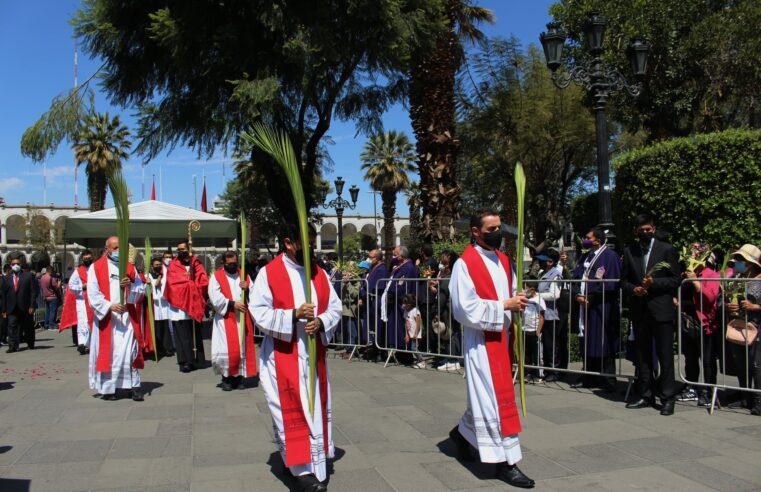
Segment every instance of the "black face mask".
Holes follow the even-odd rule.
[[[93,262],[94,261],[90,258],[83,260],[83,264],[84,266],[89,268],[89,267]]]
[[[227,273],[232,274],[236,273],[238,270],[238,264],[236,263],[228,263],[224,265],[224,268]]]
[[[295,256],[295,260],[298,265],[303,266],[304,266],[303,254],[303,250],[299,248],[296,252]],[[310,262],[313,264],[316,262],[316,258],[315,253],[313,248],[310,248],[309,251]]]
[[[178,251],[178,259],[181,259],[179,260],[184,261],[188,259],[190,255],[189,256],[189,251],[185,250],[181,251]]]
[[[494,249],[498,249],[502,242],[502,236],[500,230],[484,233],[482,235],[483,242],[488,246]]]
[[[654,232],[639,232],[637,235],[639,239],[642,243],[648,243],[652,240],[654,236]]]
[[[152,268],[152,272],[153,276],[158,276],[162,274],[162,268],[160,267],[155,267],[157,268]]]

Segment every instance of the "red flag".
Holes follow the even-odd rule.
[[[151,195],[151,200],[156,200],[155,180],[155,174],[153,177],[153,181]]]
[[[206,190],[205,177],[204,179],[203,188],[202,192],[201,201],[201,209],[203,212],[207,212],[207,205]]]

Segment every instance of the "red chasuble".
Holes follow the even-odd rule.
[[[77,296],[71,290],[67,290],[63,306],[59,328],[59,332],[71,327],[76,327],[78,323],[78,319],[76,307]],[[86,290],[84,290],[84,299],[87,316],[88,326],[91,332],[94,316],[93,312],[90,306]],[[88,277],[87,268],[83,265],[79,265],[77,272],[83,285],[86,286]]]
[[[239,314],[233,309],[228,309],[224,317],[224,324],[227,343],[229,366],[229,376],[236,376],[239,374],[241,357],[240,350],[239,327]],[[253,325],[250,313],[246,311],[245,321],[246,325],[245,335],[246,351],[246,377],[256,376],[257,372],[257,368],[253,334]],[[216,280],[220,286],[221,293],[230,301],[234,301],[229,283],[224,269],[220,268],[215,273]],[[250,278],[247,277],[245,290],[249,288]],[[238,275],[241,276],[241,272],[238,268]]]
[[[164,297],[172,307],[180,309],[189,314],[191,318],[200,323],[203,318],[206,302],[205,296],[208,285],[208,278],[203,266],[196,256],[192,256],[190,261],[191,269],[194,273],[194,279],[190,279],[184,265],[178,258],[174,258],[167,269],[167,276]]]
[[[311,463],[310,440],[310,432],[307,419],[312,417],[306,415],[301,403],[299,367],[298,338],[294,332],[290,343],[279,339],[274,340],[276,376],[284,427],[286,467]],[[282,253],[266,266],[268,284],[273,296],[273,308],[278,309],[295,309],[292,287]],[[328,389],[326,363],[326,349],[318,333],[316,337],[317,345],[317,359],[316,363],[320,394],[325,452],[329,453],[327,403],[328,397]],[[326,274],[317,264],[312,264],[312,277],[317,295],[317,305],[318,315],[325,311],[329,303],[331,288]]]
[[[484,331],[485,343],[488,361],[498,407],[501,436],[506,437],[518,434],[521,430],[520,422],[516,404],[512,379],[512,365],[507,343],[509,326],[500,331]],[[480,253],[470,244],[459,258],[465,262],[470,276],[474,284],[477,295],[484,300],[499,300],[493,280]],[[500,262],[505,271],[508,281],[508,290],[512,296],[512,270],[508,257],[500,251],[496,251]]]
[[[96,372],[110,373],[112,369],[112,333],[111,326],[112,314],[110,310],[99,322],[99,346],[96,364]],[[108,265],[109,258],[105,255],[94,262],[94,271],[99,288],[105,299],[110,301],[110,277]],[[135,305],[127,304],[128,313],[138,345],[137,356],[131,367],[142,369],[144,365],[142,353],[142,334],[140,328],[140,319]],[[136,272],[134,264],[128,262],[127,275],[134,283]]]

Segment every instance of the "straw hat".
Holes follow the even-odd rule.
[[[732,253],[732,257],[736,256],[740,256],[749,262],[754,264],[760,268],[761,268],[761,250],[757,247],[751,244],[745,244],[738,250]]]

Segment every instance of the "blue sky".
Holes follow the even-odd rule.
[[[81,2],[74,0],[0,0],[0,47],[4,67],[0,79],[0,195],[10,204],[40,204],[53,202],[62,205],[74,205],[74,191],[73,154],[68,144],[62,144],[57,153],[46,161],[47,175],[46,202],[43,187],[43,167],[20,155],[20,135],[48,108],[52,97],[72,88],[74,40],[69,20]],[[194,207],[193,175],[197,176],[197,194],[200,202],[202,176],[206,175],[207,193],[210,198],[222,192],[226,182],[234,177],[230,165],[231,157],[220,154],[209,160],[198,160],[194,152],[186,148],[177,148],[171,154],[158,157],[145,166],[145,196],[149,199],[152,175],[157,181],[157,198],[184,206]],[[548,9],[553,0],[479,0],[478,4],[493,10],[498,20],[495,25],[482,28],[488,35],[508,37],[514,35],[525,45],[537,43],[539,34],[549,20]],[[366,138],[362,136],[355,137],[354,123],[334,121],[329,133],[335,143],[328,148],[335,165],[328,178],[332,182],[336,176],[343,176],[348,185],[356,184],[362,189],[356,212],[373,214],[373,196],[359,169],[359,156]],[[413,138],[407,111],[400,104],[384,115],[384,128],[403,131]],[[126,164],[125,173],[135,201],[142,199],[141,159],[133,156]],[[130,110],[110,106],[103,94],[97,94],[96,105],[98,110],[120,115],[126,124],[135,129]],[[99,63],[80,53],[78,71],[80,83],[98,68]],[[84,173],[79,173],[79,206],[88,206]],[[163,186],[159,186],[159,177],[163,175]]]

